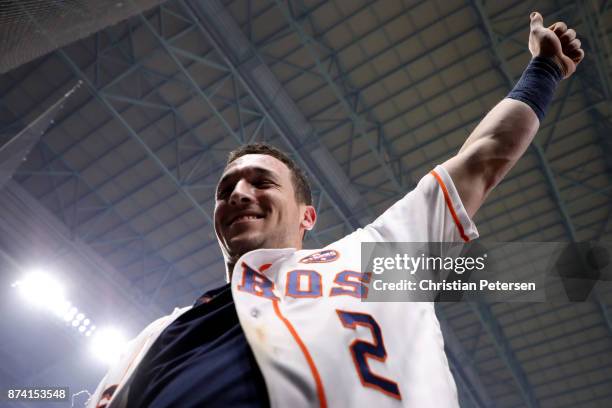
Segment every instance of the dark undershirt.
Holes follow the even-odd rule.
[[[165,329],[153,345],[138,368],[129,390],[128,407],[269,407],[269,401],[263,377],[241,327],[236,313],[229,283],[220,288],[205,293],[191,310],[187,311]]]

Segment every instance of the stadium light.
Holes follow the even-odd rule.
[[[66,307],[66,301],[64,297],[64,291],[62,286],[54,278],[43,272],[37,271],[28,275],[22,280],[15,282],[12,286],[17,288],[22,296],[29,302],[38,307],[46,308],[57,313],[61,313]]]
[[[52,310],[58,317],[62,317],[70,310],[72,306],[70,302],[64,299],[61,300],[63,301],[58,301],[57,305]]]
[[[90,337],[96,328],[95,324],[94,326],[93,324],[85,334],[85,336],[89,337],[89,335]]]
[[[91,346],[91,352],[97,359],[109,364],[110,364],[118,359],[127,342],[121,332],[113,328],[105,328],[96,332],[92,339]]]
[[[36,271],[13,283],[12,285],[26,301],[48,312],[64,322],[68,326],[84,337],[90,337],[90,346],[92,354],[98,359],[108,364],[114,362],[120,355],[127,343],[126,339],[120,331],[112,328],[97,330],[95,325],[91,318],[65,298],[62,285],[45,272]]]
[[[70,327],[74,328],[80,334],[86,336],[90,336],[93,332],[92,328],[86,330],[91,321],[88,317],[69,301],[64,297],[64,290],[61,284],[55,279],[48,274],[41,271],[34,271],[11,285],[17,289],[21,296],[29,303],[37,307],[52,313],[52,314],[61,319]]]
[[[71,307],[66,313],[63,317],[66,322],[71,322],[78,311],[79,310],[75,307]]]

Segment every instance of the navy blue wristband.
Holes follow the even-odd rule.
[[[558,83],[564,77],[558,65],[552,59],[543,57],[534,57],[530,62],[517,83],[507,97],[524,102],[532,108],[541,123],[552,100]]]

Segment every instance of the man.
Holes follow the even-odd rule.
[[[218,186],[215,209],[215,229],[226,263],[229,284],[204,294],[193,307],[183,308],[151,324],[131,343],[118,364],[110,370],[91,399],[91,407],[247,406],[374,406],[453,407],[458,405],[456,388],[445,357],[440,329],[431,303],[365,303],[360,300],[368,276],[360,272],[360,242],[377,241],[440,242],[469,241],[479,235],[471,219],[491,191],[526,150],[538,128],[558,81],[571,75],[584,56],[574,30],[559,22],[545,29],[541,15],[532,12],[529,45],[533,58],[514,90],[485,116],[457,154],[422,178],[416,188],[369,225],[320,250],[301,250],[303,235],[314,227],[316,218],[307,181],[299,168],[283,153],[266,145],[249,145],[232,152]]]

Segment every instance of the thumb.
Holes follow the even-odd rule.
[[[530,15],[530,26],[531,30],[535,30],[534,29],[543,27],[543,18],[541,14],[537,12],[532,12]]]

